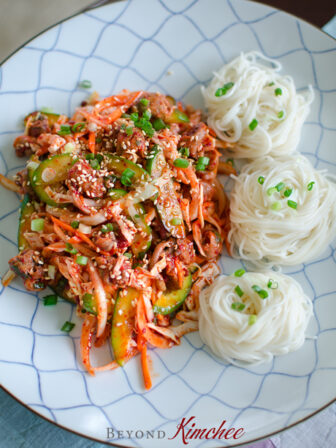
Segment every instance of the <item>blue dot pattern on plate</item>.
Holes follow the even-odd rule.
[[[144,392],[138,359],[134,359],[123,369],[90,377],[84,371],[79,361],[80,320],[71,305],[61,300],[56,307],[45,307],[36,294],[25,291],[20,281],[16,281],[0,294],[0,383],[29,406],[49,419],[83,434],[106,440],[106,427],[128,430],[162,429],[171,437],[183,417],[196,416],[197,427],[218,426],[224,418],[232,426],[244,426],[246,434],[244,442],[283,428],[312,413],[334,398],[336,370],[335,346],[336,340],[335,243],[318,260],[285,270],[299,281],[314,302],[315,316],[310,325],[310,338],[297,353],[275,359],[272,363],[254,368],[241,369],[221,362],[202,344],[197,334],[186,335],[179,346],[167,351],[151,350],[154,371],[152,391]],[[77,86],[79,80],[88,79],[103,96],[124,88],[162,91],[201,108],[200,84],[210,81],[213,71],[242,51],[258,49],[266,55],[282,61],[285,72],[292,75],[299,90],[312,83],[316,96],[299,148],[317,168],[326,168],[335,173],[336,162],[333,147],[335,139],[335,95],[336,47],[334,41],[301,21],[262,5],[242,1],[136,0],[106,6],[78,16],[53,28],[32,41],[3,65],[1,73],[0,108],[0,171],[6,175],[12,175],[24,166],[11,149],[12,141],[22,130],[20,119],[28,112],[47,106],[69,114],[88,94]],[[16,254],[16,238],[19,201],[15,194],[1,190],[0,242],[1,248],[0,273],[7,271],[7,260]],[[223,273],[229,274],[242,265],[224,255],[220,262]],[[95,363],[102,364],[110,360],[111,350],[107,347],[92,356]],[[78,323],[69,336],[59,330],[66,319]],[[124,439],[119,442],[140,447],[141,441]],[[215,443],[199,441],[190,445],[199,446]],[[148,439],[145,446],[156,446],[157,441]],[[172,446],[167,438],[159,442],[163,445]]]

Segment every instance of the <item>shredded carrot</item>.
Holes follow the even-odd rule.
[[[152,387],[152,384],[150,372],[148,359],[147,352],[147,348],[146,341],[141,334],[142,333],[138,333],[137,339],[137,343],[138,349],[141,355],[141,363],[144,381],[145,388],[148,390]]]
[[[51,215],[50,216],[51,218],[54,223],[66,230],[74,234],[84,242],[87,244],[96,251],[104,255],[110,255],[108,252],[101,250],[84,234],[76,229],[72,228],[71,225],[65,223]]]
[[[90,153],[95,153],[95,142],[96,137],[95,132],[89,132],[89,138],[88,142],[89,150],[92,152]]]

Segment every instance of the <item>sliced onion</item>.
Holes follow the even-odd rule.
[[[82,223],[80,223],[78,229],[81,232],[85,234],[91,234],[92,231],[92,227],[88,225],[86,225]]]

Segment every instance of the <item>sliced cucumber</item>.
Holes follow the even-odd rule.
[[[31,231],[31,216],[35,210],[31,203],[31,199],[29,195],[25,194],[21,204],[18,233],[18,246],[19,252],[30,247],[27,241],[24,236],[25,231]]]
[[[135,311],[136,313],[135,301],[139,295],[139,293],[136,289],[128,288],[122,295],[119,293],[115,305],[112,323],[111,338],[111,342],[116,362],[122,367],[132,355],[134,351],[134,347],[132,345],[133,334],[135,321]]]
[[[169,314],[177,310],[183,303],[187,297],[190,291],[192,284],[192,275],[188,274],[184,279],[183,283],[182,288],[176,290],[165,292],[160,297],[156,302],[153,307],[154,312],[157,314],[162,314],[164,315]]]
[[[42,201],[52,206],[56,206],[60,207],[68,205],[68,203],[57,203],[46,193],[45,188],[48,186],[52,186],[60,183],[66,179],[68,174],[69,170],[76,161],[71,155],[67,154],[62,154],[60,155],[56,155],[40,163],[40,165],[36,168],[31,176],[31,182],[33,190],[40,199]],[[50,170],[51,175],[49,181],[43,180],[43,174],[46,169]]]

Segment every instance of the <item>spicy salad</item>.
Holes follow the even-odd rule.
[[[9,282],[15,275],[20,276],[28,290],[37,292],[49,286],[56,293],[45,298],[45,305],[53,305],[59,296],[75,304],[78,315],[84,319],[80,344],[82,361],[89,373],[117,368],[140,352],[145,388],[152,387],[146,345],[162,348],[169,348],[180,343],[180,336],[197,329],[198,296],[203,287],[210,284],[219,272],[216,262],[221,253],[228,231],[229,202],[217,177],[218,170],[226,175],[236,172],[231,164],[220,162],[214,133],[202,120],[201,112],[183,104],[166,95],[141,91],[131,92],[124,90],[119,94],[101,100],[96,93],[78,107],[71,118],[45,109],[36,111],[25,117],[25,133],[15,139],[14,148],[18,157],[29,156],[27,168],[17,174],[14,181],[0,177],[3,185],[23,195],[19,224],[18,243],[19,253],[9,261],[11,271],[4,282]],[[115,358],[106,366],[94,367],[90,361],[91,346],[98,347],[110,340]],[[62,330],[70,332],[74,324],[68,321]]]

